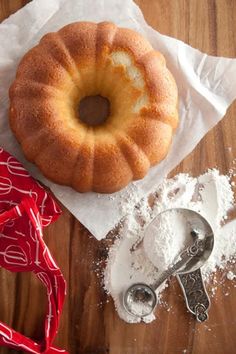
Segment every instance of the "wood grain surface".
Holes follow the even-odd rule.
[[[97,242],[85,229],[64,207],[63,214],[57,222],[46,230],[45,237],[47,243],[66,277],[68,288],[68,294],[62,317],[56,344],[68,349],[72,354],[178,354],[182,353],[205,354],[236,354],[236,290],[231,283],[218,289],[211,308],[209,321],[205,324],[198,324],[187,311],[178,286],[173,280],[163,296],[171,308],[169,312],[162,308],[157,310],[157,320],[150,324],[129,325],[119,319],[113,305],[113,301],[104,292],[100,284],[99,266],[101,268],[106,258],[108,241]],[[136,0],[141,8],[148,23],[162,33],[178,38],[211,55],[236,57],[236,0]],[[45,313],[46,301],[45,290],[31,274],[11,274],[1,268],[0,273],[0,319],[26,334],[38,338],[42,333],[43,317]],[[217,167],[223,172],[227,172],[236,156],[236,102],[230,108],[224,118],[212,131],[208,133],[195,149],[172,173],[187,172],[197,175],[212,167]],[[28,1],[12,0],[0,0],[0,21],[5,18],[25,4]],[[0,353],[17,353],[16,351],[0,348]],[[226,290],[230,292],[227,298],[224,294]]]

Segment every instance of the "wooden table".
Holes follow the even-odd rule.
[[[105,294],[100,285],[100,280],[96,274],[98,267],[94,261],[100,260],[101,264],[106,257],[105,242],[97,242],[86,230],[64,207],[63,214],[60,219],[45,232],[45,239],[63,271],[68,284],[68,294],[56,343],[72,353],[95,354],[172,354],[176,353],[213,354],[236,354],[236,288],[229,284],[230,292],[228,297],[223,296],[224,288],[219,288],[213,301],[209,321],[205,324],[197,324],[191,315],[186,312],[184,302],[176,283],[172,282],[165,294],[165,298],[174,310],[169,312],[163,309],[157,310],[157,320],[148,325],[143,324],[131,325],[120,320],[114,308],[112,300]],[[209,54],[232,57],[236,57],[236,0],[136,0],[149,24],[162,33],[178,38]],[[1,268],[0,281],[1,286],[0,319],[26,334],[38,338],[42,333],[42,326],[46,303],[45,290],[31,274],[11,274]],[[171,173],[188,172],[197,175],[208,168],[216,166],[224,173],[228,171],[236,154],[236,103],[230,107],[225,117],[212,131],[208,133],[192,153]],[[0,20],[2,20],[25,4],[28,1],[12,0],[0,0]],[[15,353],[17,352],[1,348],[0,353]]]

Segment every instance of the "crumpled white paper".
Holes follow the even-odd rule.
[[[56,196],[82,224],[84,224],[97,239],[103,238],[119,221],[126,213],[125,203],[129,204],[129,208],[143,196],[151,191],[185,156],[191,152],[200,140],[224,115],[228,107],[236,96],[236,80],[234,80],[236,69],[236,59],[232,59],[208,56],[178,40],[162,35],[147,25],[139,8],[130,0],[52,0],[48,1],[40,0],[34,0],[0,25],[0,145],[21,160],[34,176],[50,187]],[[173,141],[171,150],[167,157],[161,164],[152,168],[144,179],[130,185],[122,191],[111,195],[103,195],[95,193],[80,194],[69,188],[57,185],[45,179],[36,168],[25,160],[19,147],[9,128],[8,121],[8,89],[14,78],[17,66],[24,53],[38,42],[42,35],[48,32],[57,30],[68,23],[81,20],[100,21],[113,21],[119,26],[131,28],[139,32],[147,38],[155,49],[159,50],[165,55],[168,66],[177,81],[180,103],[179,107],[180,123]],[[131,189],[135,198],[131,199],[129,195]]]

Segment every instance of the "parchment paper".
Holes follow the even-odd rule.
[[[51,188],[57,197],[90,231],[98,239],[103,238],[127,212],[126,204],[129,204],[129,210],[142,197],[153,189],[186,155],[190,153],[201,139],[224,115],[228,107],[236,96],[236,59],[232,59],[208,56],[178,40],[162,35],[147,25],[139,8],[130,0],[34,0],[2,23],[0,27],[0,145],[18,158],[33,175]],[[24,53],[38,42],[42,35],[48,32],[57,30],[68,23],[81,20],[101,21],[106,20],[114,21],[119,26],[128,27],[139,32],[147,38],[155,49],[159,50],[165,55],[168,66],[176,79],[179,91],[180,107],[180,124],[173,142],[171,150],[167,158],[157,167],[153,167],[144,179],[130,185],[122,191],[111,195],[103,195],[95,193],[80,194],[69,188],[54,184],[44,178],[36,168],[25,160],[19,147],[9,128],[7,111],[9,106],[8,89],[14,78],[17,66]],[[130,198],[130,190],[134,197]]]

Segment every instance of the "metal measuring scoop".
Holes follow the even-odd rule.
[[[175,210],[187,213],[192,220],[191,227],[192,225],[191,234],[193,238],[193,244],[186,248],[180,255],[177,261],[168,270],[164,272],[154,284],[150,285],[143,283],[134,284],[127,289],[123,295],[123,305],[126,311],[130,314],[137,317],[144,317],[150,315],[153,311],[157,303],[157,297],[155,291],[160,285],[172,275],[176,274],[183,291],[185,298],[187,307],[190,312],[194,314],[199,322],[205,321],[208,317],[208,313],[207,312],[210,305],[210,301],[203,282],[200,268],[206,261],[209,257],[212,251],[214,243],[214,237],[212,228],[205,218],[197,212],[188,209],[176,208]],[[169,209],[163,212],[169,212],[174,209]],[[158,216],[152,221],[154,222]]]

